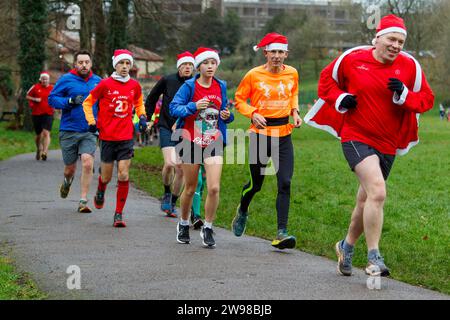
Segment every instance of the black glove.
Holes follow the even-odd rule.
[[[69,100],[69,104],[72,105],[78,105],[82,104],[84,100],[84,96],[82,95],[76,95],[78,96],[70,97]]]
[[[350,95],[348,95],[344,97],[340,104],[340,107],[347,109],[352,109],[356,108],[357,104],[356,96]]]
[[[95,132],[96,134],[98,130],[96,125],[95,124],[93,125],[89,125],[88,131],[95,134]]]
[[[141,132],[145,132],[147,129],[147,120],[145,115],[141,115],[139,119],[139,129]]]
[[[400,96],[402,93],[404,89],[404,85],[399,79],[393,78],[389,78],[388,87],[390,90],[395,92]]]

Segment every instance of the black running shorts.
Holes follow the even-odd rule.
[[[100,146],[101,150],[101,161],[105,163],[111,163],[115,161],[126,160],[131,159],[134,155],[134,140],[116,141],[109,141],[101,140]]]
[[[32,120],[34,128],[36,135],[40,135],[43,130],[44,129],[51,132],[53,120],[53,115],[49,115],[45,114],[42,115],[34,115],[32,116]]]
[[[203,164],[205,159],[210,157],[219,156],[223,156],[224,152],[224,145],[221,139],[211,144],[204,148],[187,139],[182,139],[182,141],[176,145],[176,151],[180,158],[182,163],[191,164]]]
[[[356,141],[350,141],[342,143],[342,147],[344,155],[352,171],[353,171],[357,164],[369,156],[374,155],[378,155],[380,162],[380,166],[384,179],[387,180],[395,159],[395,155],[390,155],[384,154],[380,152],[372,147],[366,144]]]

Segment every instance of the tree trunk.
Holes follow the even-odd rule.
[[[126,49],[128,42],[127,30],[128,20],[128,11],[129,0],[112,0],[110,15],[109,20],[109,42],[108,40],[109,47],[111,54],[116,49]]]
[[[80,49],[85,50],[92,52],[92,45],[91,40],[93,32],[93,11],[94,0],[83,0],[80,4],[81,21],[81,26],[79,31],[80,41]]]
[[[45,49],[45,40],[47,37],[47,0],[19,0],[19,25],[18,29],[20,45],[18,60],[20,67],[20,73],[22,92],[23,98],[31,86],[38,80],[39,74],[43,69],[46,58]],[[33,127],[31,119],[31,111],[27,104],[24,107],[24,118],[23,129],[27,131],[32,131]]]
[[[108,74],[108,72],[111,68],[111,64],[110,64],[112,53],[108,52],[107,39],[107,34],[106,27],[105,18],[103,10],[102,0],[95,0],[94,7],[94,19],[95,41],[95,50],[93,58],[93,68],[97,74],[103,77]]]

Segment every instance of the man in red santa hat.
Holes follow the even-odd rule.
[[[133,149],[134,143],[134,127],[132,119],[134,108],[139,119],[139,129],[144,132],[147,128],[147,122],[141,86],[138,81],[130,78],[129,72],[133,65],[132,53],[124,49],[119,49],[114,51],[113,61],[114,73],[108,78],[101,81],[90,93],[83,103],[83,108],[90,132],[99,132],[101,155],[101,172],[98,179],[98,185],[96,194],[94,198],[94,204],[97,209],[103,209],[107,184],[111,181],[115,160],[117,164],[118,185],[116,196],[116,206],[113,226],[117,228],[126,227],[123,217],[123,210],[127,199],[129,187],[129,170],[134,153]],[[93,106],[99,100],[99,109],[97,119],[93,115]]]
[[[376,30],[376,36],[371,46],[363,46],[351,49],[336,59],[321,72],[318,89],[319,99],[305,117],[305,122],[310,125],[325,130],[341,139],[344,156],[357,177],[359,184],[356,201],[347,235],[343,240],[337,242],[335,247],[338,258],[338,273],[349,277],[352,273],[352,258],[355,243],[364,231],[368,249],[368,263],[365,270],[368,275],[389,276],[389,271],[379,250],[379,242],[381,237],[383,221],[383,209],[386,196],[386,183],[396,155],[403,155],[418,143],[418,115],[433,108],[434,97],[418,62],[410,55],[402,51],[407,35],[403,19],[391,14],[382,18]]]

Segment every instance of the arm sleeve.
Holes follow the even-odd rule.
[[[34,93],[35,85],[34,85],[28,90],[27,95],[27,100],[29,95],[29,97],[34,97]]]
[[[70,99],[67,95],[67,88],[64,83],[65,82],[65,78],[61,78],[56,84],[50,94],[48,98],[49,105],[55,109],[69,109],[71,108],[68,101]]]
[[[82,105],[83,105],[83,110],[85,114],[86,121],[87,121],[89,125],[93,125],[97,123],[96,122],[93,112],[93,105],[95,104],[96,100],[92,95],[93,94],[89,94],[87,98],[84,101]]]
[[[165,86],[166,86],[166,81],[164,77],[158,81],[152,89],[150,93],[147,97],[145,103],[145,110],[148,118],[151,118],[155,110],[156,106],[156,104],[161,94],[163,94]]]
[[[102,87],[103,89],[103,84],[101,81],[90,93],[86,99],[84,101],[82,105],[86,120],[90,126],[96,124],[96,122],[93,111],[93,107],[97,100],[101,99]]]
[[[406,86],[401,96],[394,94],[393,102],[408,110],[417,113],[423,113],[433,108],[434,102],[434,95],[429,85],[423,72],[422,73],[422,82],[421,91],[417,92],[410,91]]]
[[[145,107],[143,102],[143,98],[142,89],[140,85],[137,85],[138,89],[136,90],[133,104],[134,104],[136,112],[139,118],[143,115],[146,116],[146,112]]]
[[[339,108],[341,102],[345,96],[350,94],[340,88],[337,82],[333,79],[332,75],[333,69],[336,63],[337,59],[335,59],[332,63],[325,67],[321,73],[318,86],[318,95],[321,99],[325,100],[328,104],[335,107],[337,111],[342,113],[348,111],[345,109]],[[344,72],[343,70],[345,67],[345,59],[343,59],[339,68],[338,75],[339,80],[342,84],[344,80],[343,76]]]
[[[298,85],[299,79],[298,72],[295,72],[294,79],[294,84],[292,90],[291,110],[291,115],[293,111],[293,109],[297,109],[299,108],[298,101],[298,96],[299,94],[298,89]]]
[[[197,110],[196,103],[190,101],[190,97],[189,93],[190,91],[189,87],[184,83],[177,92],[175,96],[169,106],[171,116],[175,118],[184,118],[195,113]]]
[[[249,118],[251,118],[254,112],[258,109],[248,104],[247,101],[251,95],[251,74],[247,73],[242,80],[239,85],[236,91],[235,96],[236,105],[236,110],[243,115]]]

